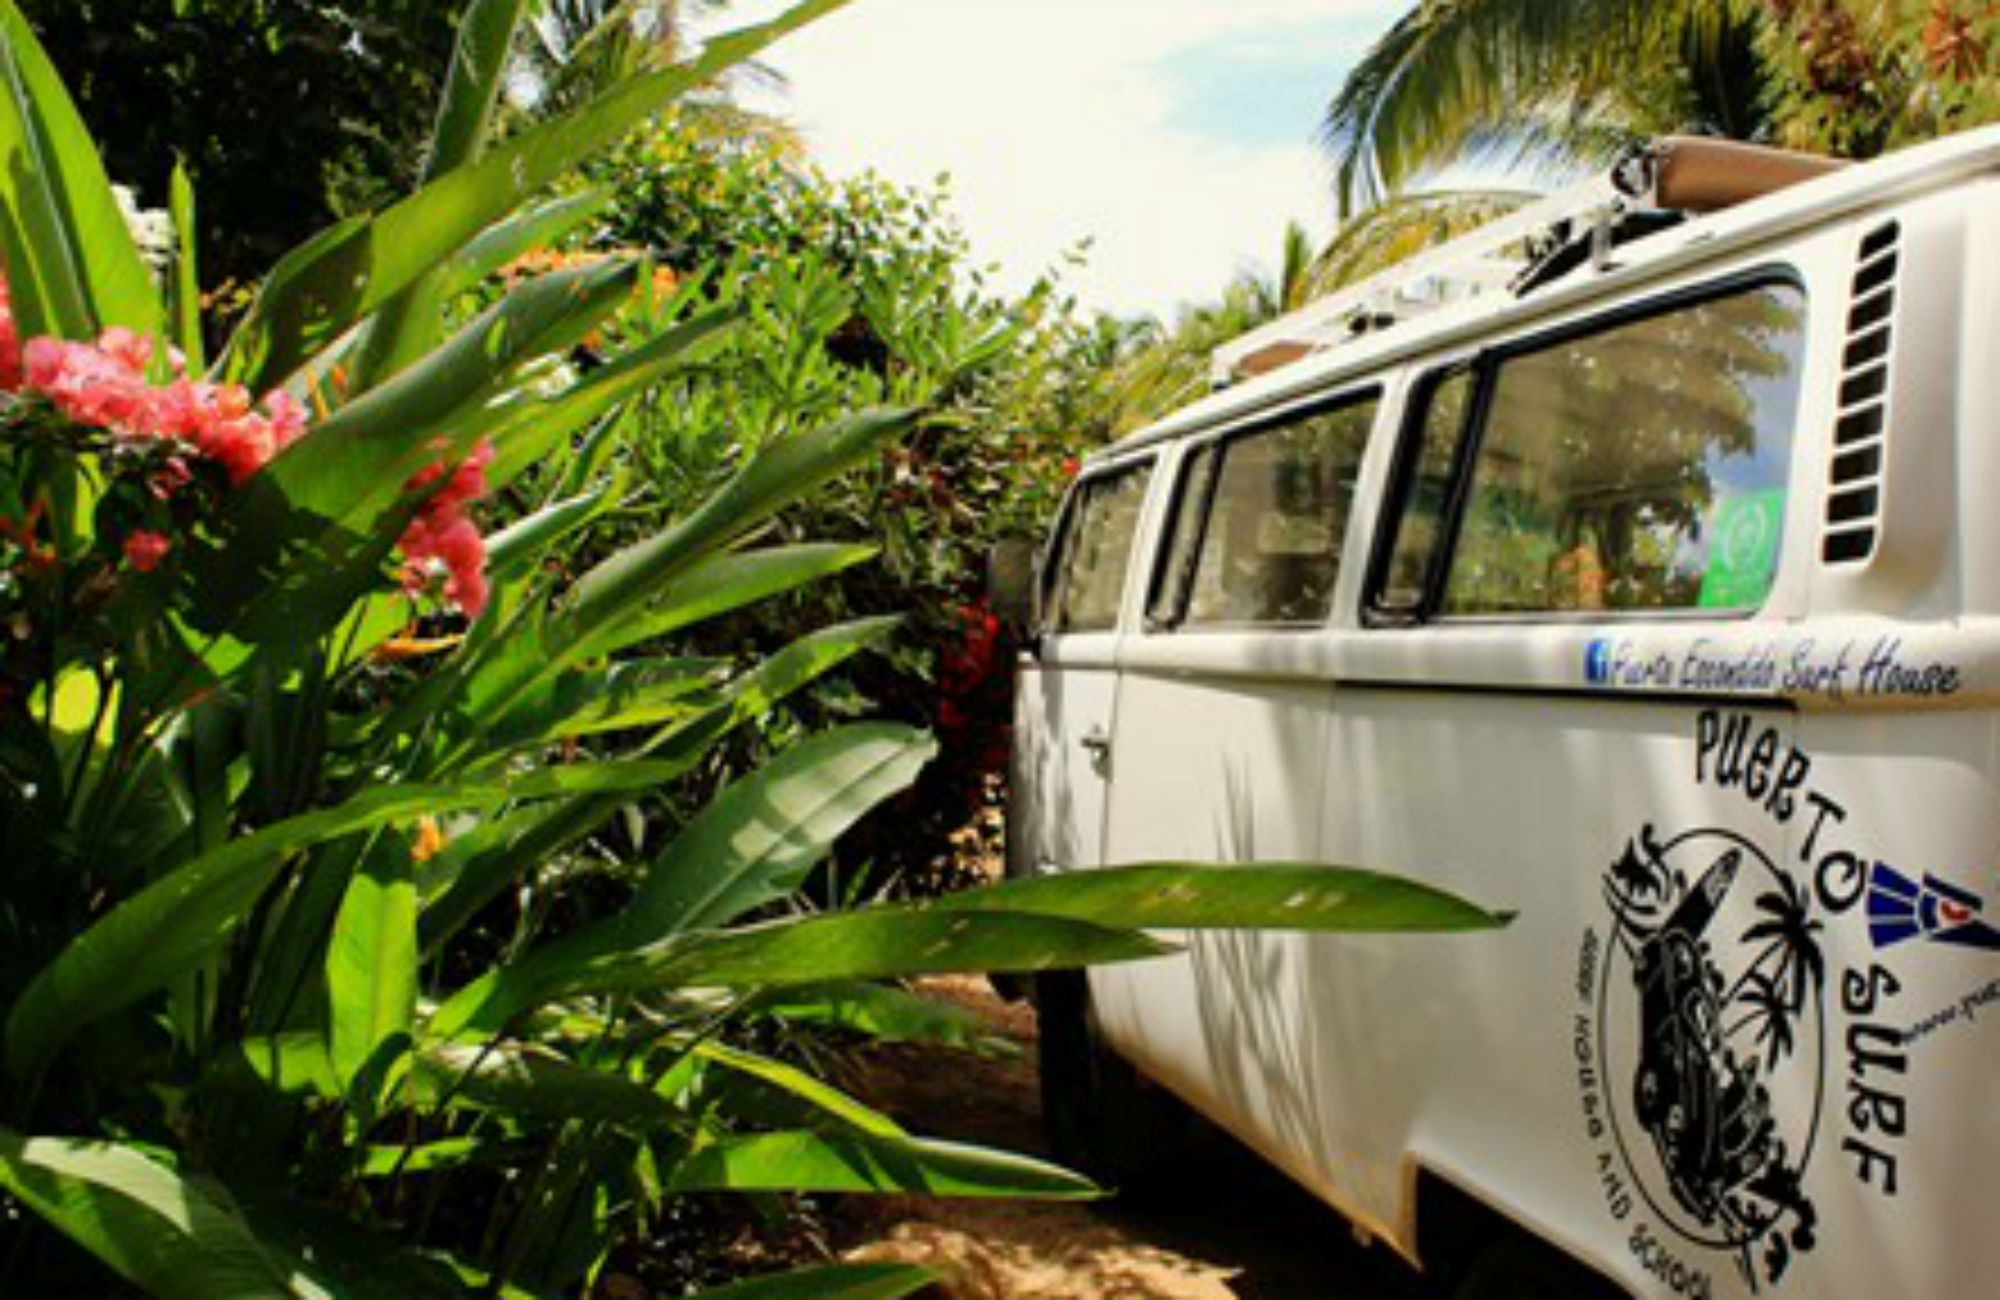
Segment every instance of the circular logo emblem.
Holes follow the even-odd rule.
[[[1777,868],[1756,844],[1728,830],[1696,830],[1661,842],[1649,826],[1615,863],[1604,887],[1614,922],[1598,988],[1598,1057],[1611,1071],[1605,1094],[1612,1133],[1634,1183],[1660,1223],[1694,1244],[1731,1253],[1753,1286],[1760,1275],[1775,1281],[1795,1254],[1813,1247],[1816,1213],[1801,1184],[1812,1154],[1821,1111],[1825,1034],[1822,993],[1825,975],[1811,893]]]

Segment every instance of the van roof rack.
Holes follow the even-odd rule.
[[[1836,159],[1731,141],[1693,137],[1666,137],[1635,148],[1606,172],[1525,207],[1253,330],[1218,348],[1212,358],[1212,381],[1219,388],[1441,308],[1498,292],[1518,296],[1545,285],[1586,262],[1602,268],[1613,248],[1698,215],[1721,210],[1846,166]]]

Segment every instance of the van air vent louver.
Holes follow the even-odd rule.
[[[1898,226],[1892,222],[1874,229],[1861,242],[1848,323],[1848,341],[1844,352],[1822,557],[1827,564],[1859,563],[1874,553],[1878,533],[1892,329],[1898,265]]]

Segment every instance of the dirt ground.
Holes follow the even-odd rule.
[[[1114,1201],[1095,1203],[984,1202],[915,1197],[846,1199],[832,1224],[838,1249],[852,1257],[899,1260],[930,1265],[947,1277],[939,1300],[1425,1300],[1427,1294],[1387,1251],[1356,1246],[1343,1220],[1219,1134],[1206,1132],[1190,1144],[1186,1190],[1160,1207],[1129,1208]],[[897,1045],[872,1048],[850,1083],[857,1093],[917,1133],[1045,1155],[1034,1063],[1033,1009],[1000,1001],[981,977],[956,977],[925,981],[926,991],[974,1010],[1023,1049],[1017,1059],[986,1059],[943,1048]]]

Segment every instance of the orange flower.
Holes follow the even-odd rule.
[[[411,854],[414,861],[421,864],[430,862],[445,846],[446,841],[435,819],[427,815],[418,819],[416,837],[412,845]]]

